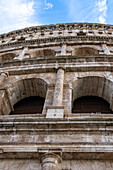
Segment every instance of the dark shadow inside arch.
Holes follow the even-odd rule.
[[[75,100],[73,103],[72,113],[96,113],[100,114],[98,113],[103,114],[113,114],[113,112],[110,108],[110,106],[108,102],[102,98],[101,97],[93,96],[84,96],[82,97],[81,97]]]
[[[34,57],[52,57],[56,55],[56,52],[54,50],[50,49],[45,49],[41,50],[35,51],[30,54],[32,59],[33,56]]]
[[[37,96],[31,96],[33,97],[28,97],[21,100],[14,105],[14,111],[11,112],[10,115],[14,115],[25,114],[41,114],[43,109],[45,99],[41,97]]]
[[[76,48],[73,50],[72,51],[72,55],[95,55],[99,54],[99,51],[96,49],[89,47],[79,47],[81,48]]]

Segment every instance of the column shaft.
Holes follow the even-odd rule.
[[[60,68],[57,70],[57,72],[56,81],[54,94],[53,101],[53,106],[62,106],[63,96],[63,90],[64,76],[64,69]]]

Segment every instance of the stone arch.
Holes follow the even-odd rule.
[[[99,51],[97,49],[89,47],[79,47],[81,48],[76,48],[73,50],[72,51],[72,55],[94,55],[97,54],[95,55],[99,54]]]
[[[46,81],[40,78],[31,78],[27,79],[22,79],[15,82],[11,84],[11,85],[7,87],[5,96],[7,96],[7,103],[9,104],[5,104],[5,101],[3,97],[2,99],[3,103],[4,103],[2,108],[0,108],[3,115],[4,114],[9,114],[12,110],[13,112],[13,107],[16,103],[25,98],[27,98],[31,96],[38,96],[42,97],[46,99],[46,97],[47,89],[48,85]],[[6,105],[10,105],[6,108],[10,108],[8,110],[3,107],[8,106]],[[7,110],[7,113],[4,113],[4,111],[5,111]]]
[[[14,59],[17,55],[14,53],[8,53],[0,55],[0,61],[9,61]]]
[[[110,108],[113,112],[113,89],[112,91],[113,87],[113,82],[110,80],[104,77],[92,76],[88,76],[86,77],[82,77],[77,79],[73,84],[73,102],[78,98],[82,97],[83,96],[97,96],[102,98],[107,101],[110,105]]]
[[[42,49],[44,50],[39,50],[35,51],[30,54],[31,58],[36,57],[51,57],[56,55],[55,51],[51,49]]]

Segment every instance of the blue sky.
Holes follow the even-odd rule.
[[[14,30],[23,28],[31,26],[40,25],[52,24],[61,23],[82,22],[100,23],[113,24],[113,0],[0,0],[0,33],[8,32]]]

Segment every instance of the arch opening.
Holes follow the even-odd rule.
[[[30,96],[32,97],[28,97],[21,100],[14,105],[14,111],[11,111],[10,114],[11,115],[27,114],[41,114],[43,109],[45,99],[43,97],[37,96]]]
[[[100,97],[94,96],[83,96],[79,98],[78,98],[75,100],[74,100],[73,104],[72,113],[91,113],[106,114],[113,114],[113,112],[110,108],[110,104],[107,101]]]
[[[14,53],[5,53],[7,54],[0,55],[0,61],[10,61],[14,59],[17,55]]]
[[[35,51],[30,54],[31,56],[31,58],[40,57],[54,57],[56,54],[54,50],[50,49],[45,49],[41,50]]]
[[[73,94],[72,105],[74,101],[79,98],[83,96],[97,96],[107,101],[110,105],[110,108],[113,112],[113,97],[112,99],[113,93],[112,89],[113,85],[113,82],[110,80],[104,77],[94,76],[88,76],[84,77],[80,77],[76,79],[77,80],[73,82]]]
[[[14,113],[17,114],[16,112],[13,113],[13,111],[15,111],[15,108],[17,104],[18,103],[27,99],[28,101],[29,99],[29,97],[33,99],[34,96],[34,98],[39,97],[36,99],[40,98],[40,100],[35,102],[40,103],[40,105],[43,106],[41,110],[41,107],[39,111],[37,109],[36,113],[39,113],[37,112],[44,114],[46,109],[46,97],[48,84],[47,83],[44,79],[40,78],[27,78],[29,79],[24,79],[18,80],[14,82],[9,86],[7,88],[7,92],[4,91],[4,94],[2,98],[1,103],[3,107],[0,107],[0,111],[2,115],[14,114]],[[34,102],[33,104],[31,99],[31,102],[34,106]],[[40,102],[42,101],[42,105]],[[28,113],[29,112],[25,113],[28,114]],[[29,100],[28,102],[30,102]],[[36,107],[36,104],[35,105]]]
[[[89,47],[79,47],[81,48],[76,48],[73,50],[72,51],[72,55],[95,55],[99,54],[99,51],[96,49]]]

